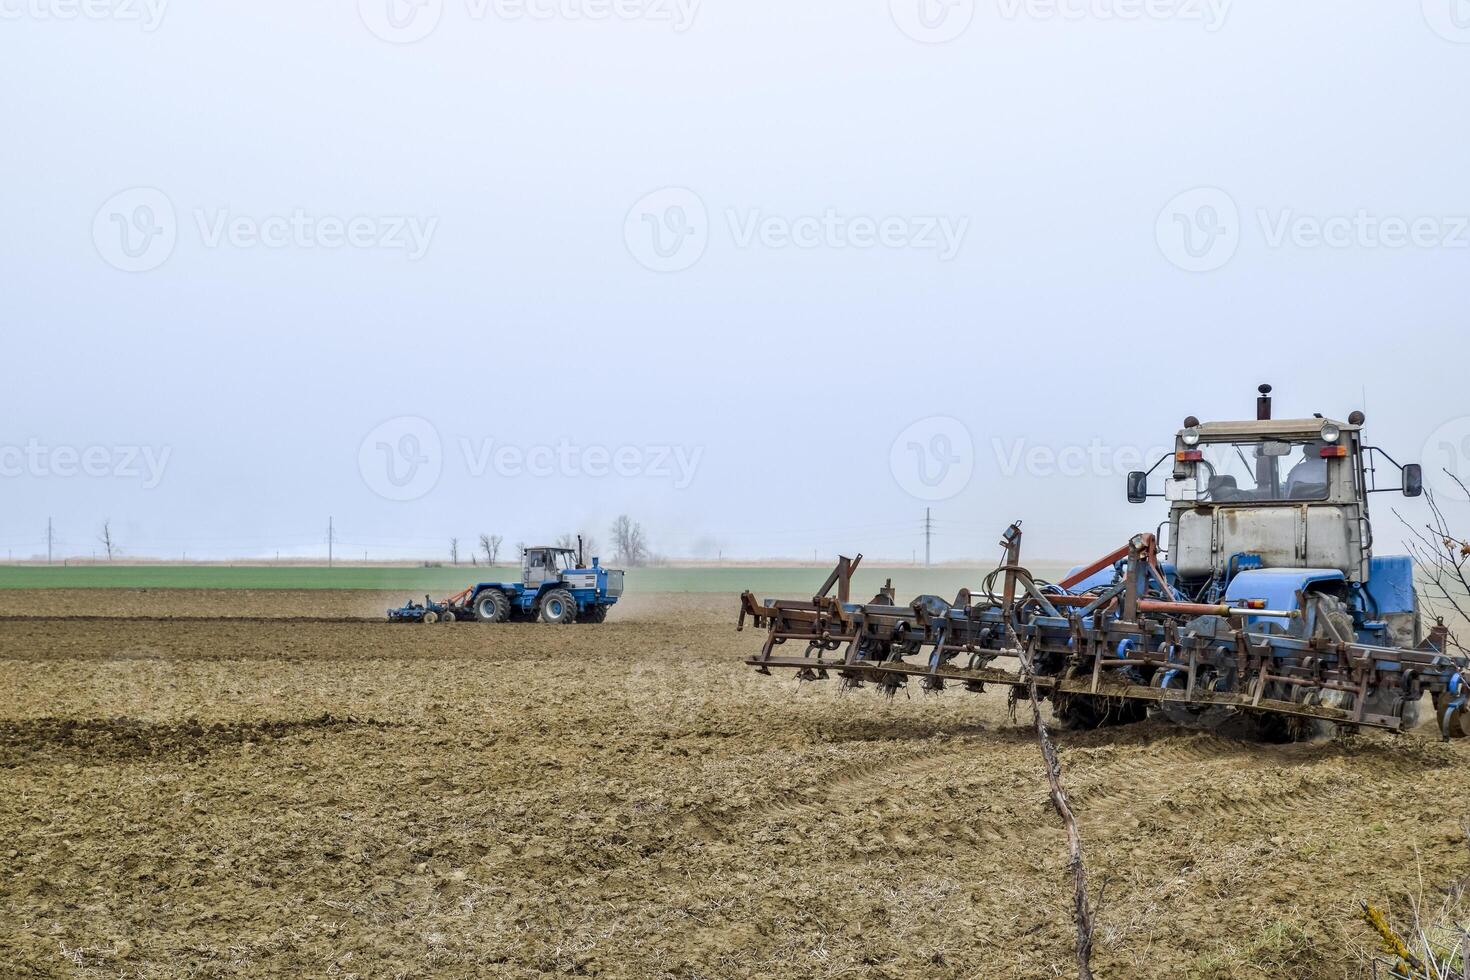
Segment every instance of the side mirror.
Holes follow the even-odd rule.
[[[1402,474],[1402,486],[1403,494],[1407,497],[1419,497],[1423,491],[1422,465],[1415,463],[1403,465]]]
[[[1147,473],[1143,471],[1133,471],[1128,474],[1127,481],[1127,500],[1131,503],[1144,503],[1147,498]]]

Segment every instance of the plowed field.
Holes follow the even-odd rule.
[[[374,618],[404,597],[361,592],[0,592],[0,960],[3,976],[185,977],[191,976],[1043,977],[1073,975],[1064,835],[1048,804],[1039,754],[1028,727],[1009,718],[1004,693],[880,696],[756,674],[740,664],[759,637],[733,631],[734,596],[631,596],[603,626],[391,626]],[[1367,898],[1405,916],[1412,902],[1437,910],[1448,886],[1470,875],[1464,818],[1470,810],[1470,744],[1374,734],[1316,745],[1268,746],[1153,723],[1058,737],[1094,883],[1103,885],[1095,966],[1100,977],[1361,976],[1373,946],[1355,905]]]

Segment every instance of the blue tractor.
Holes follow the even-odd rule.
[[[457,618],[473,618],[485,623],[538,620],[547,624],[602,623],[623,592],[624,571],[602,567],[598,558],[593,558],[589,567],[581,560],[580,549],[546,546],[527,547],[523,550],[521,582],[480,583],[469,589],[455,605]]]
[[[772,667],[794,668],[801,679],[818,681],[835,673],[846,687],[872,683],[889,695],[916,676],[928,691],[959,683],[975,692],[1000,684],[1050,697],[1058,718],[1072,727],[1092,727],[1143,720],[1151,709],[1185,726],[1213,728],[1237,717],[1270,741],[1282,741],[1364,726],[1402,732],[1416,727],[1427,703],[1444,738],[1470,738],[1470,659],[1457,650],[1443,621],[1424,629],[1411,557],[1375,554],[1368,504],[1371,493],[1422,494],[1422,470],[1368,444],[1360,410],[1339,421],[1323,417],[1273,419],[1270,385],[1261,385],[1254,420],[1203,422],[1191,415],[1152,470],[1129,473],[1126,498],[1136,504],[1160,497],[1169,502],[1167,550],[1156,534],[1140,533],[1114,552],[1052,584],[1038,580],[1020,563],[1020,523],[1010,525],[1001,541],[1005,557],[979,590],[961,589],[953,603],[928,595],[902,606],[889,586],[868,604],[850,602],[852,561],[844,558],[810,602],[742,595],[740,619],[768,629],[765,646],[749,663],[767,674]],[[794,639],[806,645],[802,655],[781,654],[778,648]],[[1150,473],[1165,468],[1162,492],[1150,492]]]
[[[542,546],[523,548],[521,582],[501,582],[476,584],[455,595],[436,602],[426,596],[423,605],[412,601],[400,608],[388,610],[389,621],[403,623],[451,623],[473,619],[486,623],[539,620],[548,624],[601,623],[623,594],[624,571],[602,567],[599,559],[594,557],[589,568],[582,560],[580,537],[578,549]]]

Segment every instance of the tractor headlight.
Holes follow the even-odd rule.
[[[1321,440],[1332,445],[1337,442],[1341,435],[1341,430],[1335,423],[1327,422],[1323,426],[1321,432]]]
[[[1196,446],[1200,441],[1201,435],[1198,428],[1192,427],[1184,430],[1181,435],[1181,440],[1185,446],[1192,447]]]

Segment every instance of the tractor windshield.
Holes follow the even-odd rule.
[[[1328,466],[1335,460],[1323,457],[1322,452],[1328,445],[1318,440],[1268,440],[1250,442],[1206,443],[1198,446],[1202,458],[1195,464],[1201,500],[1219,503],[1268,501],[1310,501],[1327,499],[1328,491]]]

